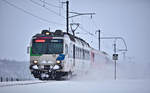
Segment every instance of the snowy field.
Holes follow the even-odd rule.
[[[29,62],[25,61],[20,62],[20,61],[11,60],[5,59],[0,59],[0,77],[7,78],[5,77],[9,78],[13,78],[24,79],[33,79],[31,75],[30,76],[29,66]]]
[[[113,80],[95,81],[89,82],[91,81],[77,81],[72,80],[70,81],[50,81],[46,83],[33,84],[29,85],[20,85],[16,86],[2,87],[0,89],[0,93],[148,93],[150,92],[149,85],[150,87],[150,83],[146,80],[119,80],[115,81]]]
[[[131,62],[125,61],[127,62],[118,62],[117,67],[117,80],[114,80],[114,64],[103,64],[100,69],[99,67],[101,66],[93,67],[96,69],[94,69],[85,75],[80,76],[76,76],[71,79],[72,80],[60,81],[54,81],[56,80],[47,81],[43,83],[32,84],[22,85],[10,86],[4,87],[0,87],[0,93],[150,93],[150,63],[141,63]],[[10,84],[10,82],[2,82],[4,83],[0,83],[0,86],[6,84]],[[26,83],[27,81],[26,81],[22,81],[18,83]],[[11,82],[11,84],[14,84],[18,82],[16,82]],[[31,81],[29,81],[27,82],[35,82],[35,80]]]

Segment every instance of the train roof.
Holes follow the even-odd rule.
[[[90,47],[89,43],[86,42],[85,40],[82,39],[83,38],[77,37],[77,36],[74,36],[71,34],[70,33],[62,32],[62,30],[57,30],[55,32],[50,32],[48,30],[42,30],[42,32],[39,34],[34,35],[33,37],[44,37],[47,36],[47,37],[64,37],[64,35],[68,35],[71,41],[76,42],[76,40],[79,40],[83,45],[87,45],[88,47]],[[49,34],[47,34],[48,32]],[[47,35],[46,34],[47,34]]]
[[[89,43],[86,42],[86,41],[79,37],[75,36],[74,36],[71,34],[64,32],[65,35],[66,33],[69,37],[71,41],[72,40],[74,43],[77,39],[78,40],[84,45],[85,44],[89,47],[90,47]]]

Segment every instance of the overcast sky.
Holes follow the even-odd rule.
[[[127,56],[128,56],[139,62],[150,62],[150,34],[150,0],[70,0],[70,11],[86,13],[91,12],[97,13],[92,18],[92,20],[90,16],[82,16],[71,19],[70,18],[70,22],[76,22],[82,24],[79,26],[92,33],[95,35],[95,38],[79,28],[76,32],[80,32],[79,36],[83,38],[93,46],[91,47],[98,48],[98,43],[96,36],[95,31],[99,29],[102,31],[101,36],[109,37],[110,36],[119,36],[124,38],[127,44],[128,48]],[[63,7],[64,9],[60,9],[56,7],[45,5],[48,9],[46,9],[34,3],[29,0],[8,0],[10,3],[15,5],[20,8],[33,14],[32,16],[28,12],[28,14],[20,10],[13,7],[2,0],[0,0],[0,54],[0,58],[5,58],[19,60],[29,60],[29,56],[26,52],[26,47],[29,45],[31,37],[35,34],[40,32],[43,29],[47,29],[50,27],[52,31],[57,29],[61,29],[65,31],[65,18],[64,20],[65,14],[65,4]],[[111,54],[113,50],[112,46],[113,42],[112,40],[102,40],[101,46],[101,50],[105,51]],[[59,0],[45,0],[45,1],[54,5],[61,6],[61,4],[59,4]],[[122,42],[118,40],[117,45],[118,48],[125,48]],[[38,0],[32,0],[38,2],[38,4],[43,5],[43,3]],[[40,19],[36,16],[46,19],[49,23]]]

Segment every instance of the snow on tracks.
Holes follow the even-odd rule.
[[[24,85],[28,85],[42,83],[48,83],[46,81],[42,81],[36,80],[38,81],[34,80],[32,81],[20,81],[6,82],[2,82],[0,83],[0,87],[7,87],[12,86],[16,86],[21,85],[19,86]]]

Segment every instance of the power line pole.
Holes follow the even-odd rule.
[[[99,52],[100,50],[100,36],[101,38],[100,33],[102,31],[98,30],[95,32],[98,32],[98,38],[99,48]]]
[[[69,1],[66,1],[66,28],[68,34],[69,31]]]
[[[65,2],[62,2],[63,5],[65,3],[66,5],[66,30],[68,34],[69,32],[69,18],[71,18],[82,15],[91,15],[91,19],[94,14],[95,16],[95,13],[81,13],[73,12],[69,12],[69,1],[68,0]],[[69,17],[69,13],[75,14],[71,16],[70,15]]]
[[[66,4],[66,32],[69,33],[69,1],[67,0],[66,2],[62,2],[62,4]]]
[[[98,40],[99,38],[99,52],[100,50],[100,30],[98,30],[99,36]]]
[[[116,74],[117,68],[116,63],[116,59],[113,61],[115,61],[115,65],[114,70],[115,68],[114,73],[114,78],[116,81],[117,74],[116,76],[117,72]],[[115,39],[114,46],[114,53],[116,56],[116,41]]]

